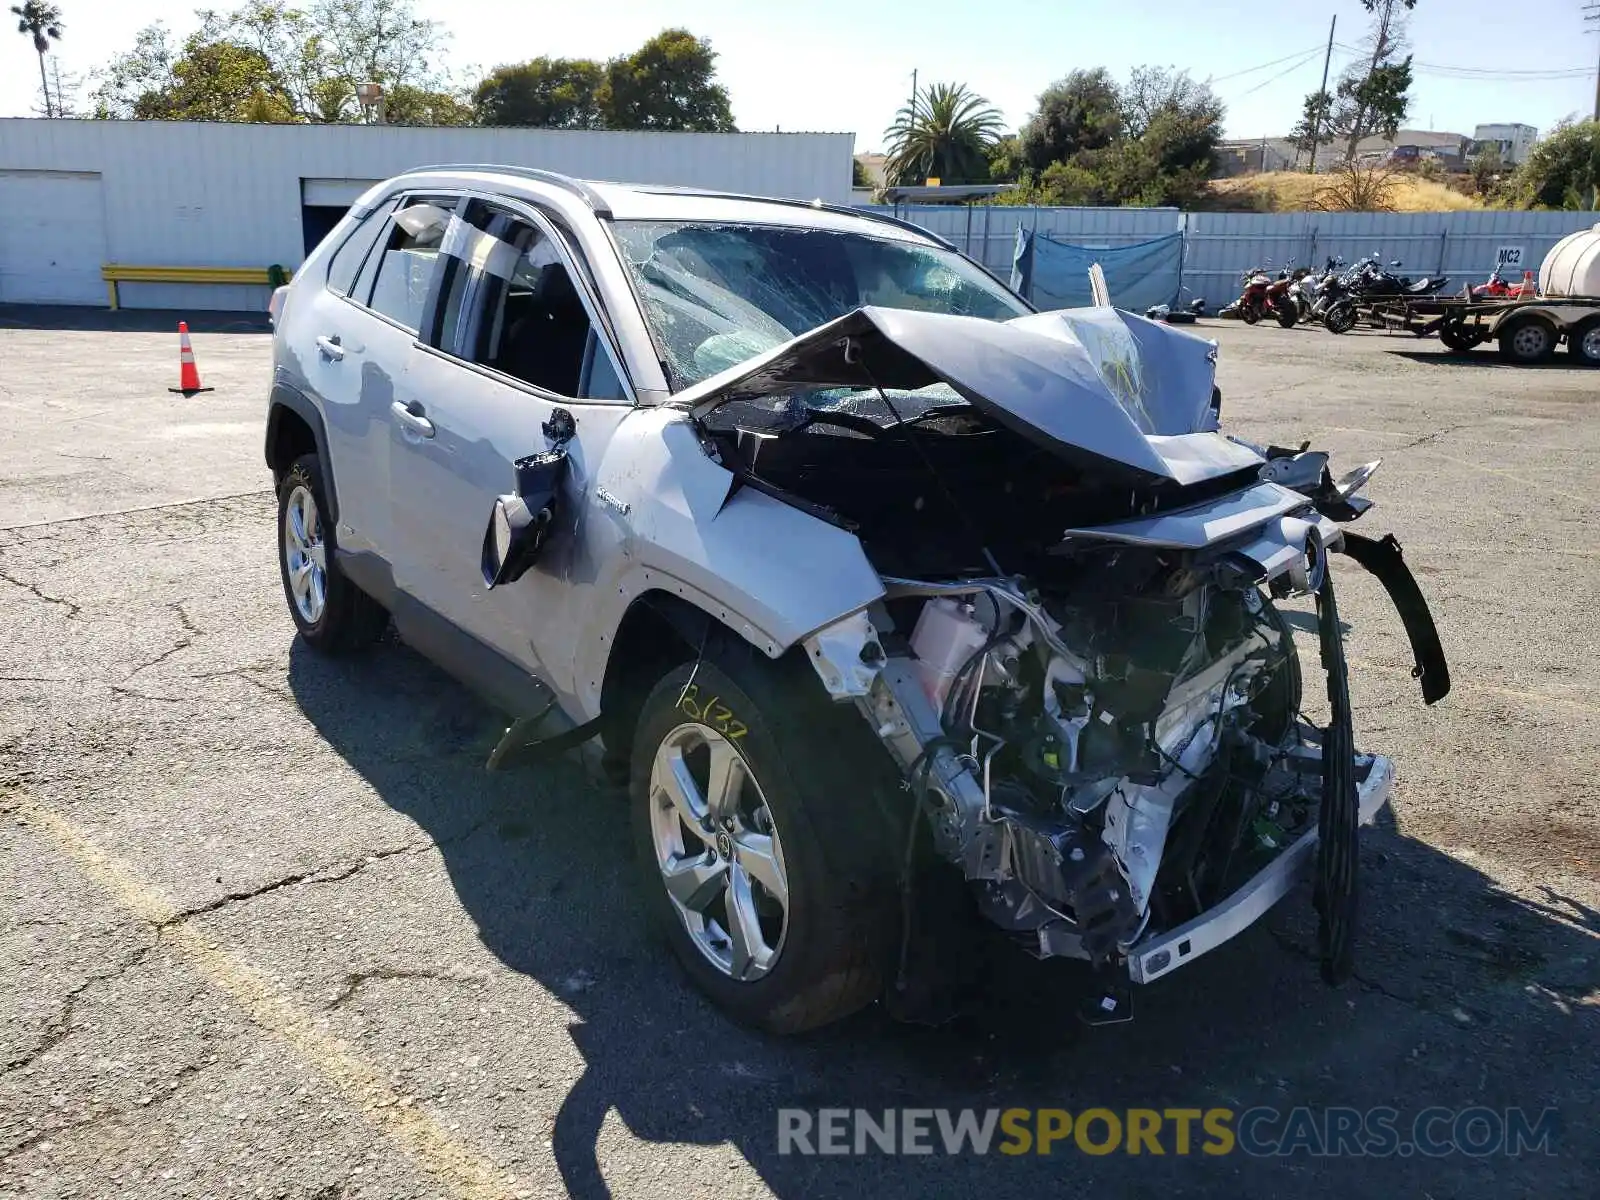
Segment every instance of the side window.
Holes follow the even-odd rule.
[[[394,215],[384,240],[367,262],[376,265],[369,306],[415,333],[419,331],[442,242],[450,223],[450,201],[427,198],[408,198]],[[371,270],[362,270],[364,279]]]
[[[391,200],[381,205],[356,225],[330,259],[327,278],[329,289],[341,295],[350,295],[356,276],[379,234],[387,227],[389,213],[393,210],[395,202]]]
[[[437,344],[452,354],[557,395],[618,400],[625,395],[556,243],[541,229],[526,220],[476,200],[452,225],[444,247],[445,273],[442,280]],[[600,386],[600,393],[583,385],[591,380]]]

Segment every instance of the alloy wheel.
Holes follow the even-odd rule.
[[[314,625],[320,620],[326,607],[327,585],[326,547],[316,499],[308,487],[298,484],[291,493],[284,510],[283,534],[283,550],[286,572],[296,610],[307,624]]]
[[[727,737],[708,726],[687,722],[671,730],[660,743],[653,762],[649,790],[651,831],[658,867],[672,905],[699,952],[725,975],[745,983],[766,975],[779,959],[788,925],[789,893],[782,847],[771,811],[749,764]]]

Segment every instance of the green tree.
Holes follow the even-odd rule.
[[[1042,172],[1053,163],[1066,162],[1081,152],[1103,149],[1121,137],[1124,131],[1123,103],[1120,90],[1108,71],[1102,67],[1089,70],[1076,70],[1040,93],[1036,113],[1024,124],[1019,136],[1022,161],[1033,172]]]
[[[988,149],[988,178],[995,183],[1015,183],[1020,179],[1026,169],[1021,150],[1020,139],[1017,134],[1008,134],[997,139]]]
[[[1479,196],[1487,200],[1495,196],[1501,186],[1505,165],[1498,144],[1490,142],[1470,158],[1468,165],[1469,174]]]
[[[709,41],[680,28],[664,30],[631,54],[608,61],[597,97],[604,127],[612,129],[732,132],[735,128],[727,90],[715,81],[715,54]]]
[[[1298,166],[1299,155],[1307,154],[1314,165],[1317,149],[1332,142],[1331,118],[1333,99],[1330,93],[1321,90],[1308,94],[1305,98],[1301,117],[1288,134],[1296,149]]]
[[[1534,147],[1525,163],[1517,169],[1506,189],[1516,207],[1578,210],[1600,206],[1600,122],[1591,119],[1578,122],[1564,121]]]
[[[1371,53],[1365,61],[1351,64],[1337,84],[1331,126],[1336,135],[1346,139],[1345,161],[1354,160],[1359,141],[1376,133],[1392,138],[1409,110],[1409,89],[1412,82],[1411,57],[1397,58],[1405,46],[1406,12],[1415,8],[1417,0],[1362,0],[1363,5],[1373,18],[1366,41]]]
[[[911,103],[901,108],[884,135],[889,149],[884,178],[892,185],[912,185],[934,176],[945,183],[982,182],[987,178],[989,148],[998,140],[1003,124],[999,111],[963,84],[939,84],[920,90]]]
[[[605,78],[605,68],[595,60],[539,57],[524,63],[499,67],[482,80],[473,94],[479,122],[489,126],[530,126],[565,129],[597,129],[604,126],[598,95]]]
[[[290,8],[285,0],[251,0],[229,13],[199,10],[200,26],[177,48],[161,22],[139,31],[132,49],[112,59],[102,71],[95,97],[97,116],[172,119],[337,122],[363,119],[356,89],[361,82],[376,82],[384,87],[387,113],[392,120],[460,123],[467,115],[463,100],[452,91],[447,75],[436,66],[445,37],[436,23],[416,18],[412,0],[319,0],[308,9]]]
[[[858,189],[871,188],[875,186],[875,181],[866,167],[859,158],[852,157],[852,189]]]
[[[50,83],[46,72],[45,59],[52,41],[58,41],[63,37],[64,26],[60,9],[55,5],[44,0],[26,0],[21,6],[10,6],[10,12],[18,18],[17,31],[29,37],[37,55],[47,117],[56,115],[52,104]]]

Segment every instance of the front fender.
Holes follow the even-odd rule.
[[[593,562],[599,566],[579,643],[575,679],[584,715],[595,716],[615,632],[633,599],[650,590],[682,596],[774,659],[818,630],[866,607],[883,596],[883,584],[854,535],[750,487],[732,491],[733,475],[710,458],[691,419],[681,411],[665,408],[636,411],[622,424],[608,449],[586,498],[586,522]]]

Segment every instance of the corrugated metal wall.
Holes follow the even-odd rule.
[[[1111,246],[1143,241],[1179,230],[1181,213],[1175,208],[1134,209],[1116,208],[918,205],[904,204],[895,206],[873,205],[860,207],[905,219],[944,237],[1002,279],[1009,277],[1017,229],[1021,226],[1060,240],[1088,246]]]
[[[107,256],[114,262],[157,265],[296,266],[303,258],[302,179],[381,180],[422,164],[445,162],[501,162],[550,169],[586,178],[710,187],[759,194],[849,203],[853,134],[703,134],[368,126],[311,126],[73,120],[0,119],[0,166],[10,170],[96,172],[102,177]],[[129,284],[123,301],[131,307],[263,308],[264,289]]]
[[[1147,240],[1180,229],[1185,233],[1183,284],[1186,293],[1219,303],[1236,295],[1241,271],[1269,260],[1277,266],[1319,264],[1330,254],[1351,261],[1376,253],[1385,261],[1401,259],[1404,273],[1414,278],[1444,272],[1457,285],[1484,279],[1496,263],[1500,248],[1521,249],[1521,262],[1506,271],[1537,270],[1546,253],[1562,237],[1595,224],[1595,213],[1490,211],[1425,214],[1337,213],[1180,213],[1174,209],[905,205],[864,207],[898,216],[945,237],[1001,278],[1009,277],[1016,228],[1023,226],[1063,241],[1088,246],[1115,246]]]
[[[1594,213],[1484,211],[1429,214],[1331,213],[1248,214],[1204,213],[1186,214],[1185,289],[1216,301],[1236,294],[1241,271],[1270,259],[1274,265],[1318,265],[1330,254],[1351,261],[1376,253],[1384,262],[1399,259],[1404,273],[1414,278],[1445,273],[1455,286],[1487,278],[1501,248],[1521,249],[1520,263],[1505,272],[1517,277],[1522,269],[1537,271],[1546,253],[1561,237],[1594,224]]]

